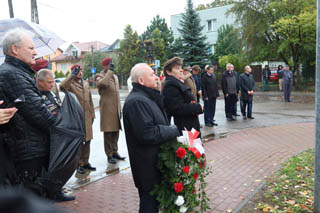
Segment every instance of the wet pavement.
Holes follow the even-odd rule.
[[[223,138],[233,133],[238,132],[244,129],[288,124],[293,123],[310,122],[314,122],[314,95],[309,93],[296,93],[292,97],[293,102],[287,103],[283,101],[282,93],[278,92],[259,92],[254,96],[253,111],[254,120],[243,120],[242,116],[238,116],[236,121],[226,121],[224,111],[224,100],[220,97],[217,101],[215,120],[218,125],[217,127],[204,127],[204,121],[203,114],[199,116],[202,126],[201,130],[204,143],[205,142],[215,139]],[[74,190],[105,177],[126,170],[130,168],[130,164],[128,160],[128,153],[125,138],[124,131],[120,131],[118,146],[120,155],[127,157],[125,161],[120,161],[115,165],[109,165],[104,151],[103,134],[100,130],[100,121],[99,102],[100,96],[98,95],[96,90],[92,90],[93,101],[96,109],[96,118],[93,124],[93,139],[91,143],[90,161],[91,165],[97,168],[97,171],[92,172],[88,172],[84,175],[76,174],[66,183],[66,191],[72,192]],[[127,90],[120,90],[120,97],[122,106],[128,94]],[[238,114],[242,114],[240,112],[239,101],[238,104]]]

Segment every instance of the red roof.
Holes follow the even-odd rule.
[[[86,52],[91,51],[91,46],[93,46],[94,50],[95,51],[99,50],[105,47],[110,46],[102,42],[98,41],[94,41],[92,42],[87,42],[83,43],[75,42],[72,44],[79,48],[82,52]]]

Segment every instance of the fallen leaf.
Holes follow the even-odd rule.
[[[267,205],[264,209],[263,207],[263,212],[270,212],[274,210],[271,206]]]
[[[293,200],[287,200],[289,201],[285,201],[289,204],[294,205],[295,203],[295,201]]]
[[[297,169],[295,170],[302,171],[303,169],[303,168],[299,166],[295,168]]]
[[[226,212],[231,213],[232,211],[232,209],[227,209]]]

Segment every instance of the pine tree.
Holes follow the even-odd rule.
[[[184,60],[184,64],[191,65],[191,66],[196,64],[202,66],[208,63],[209,53],[209,46],[206,41],[207,37],[201,33],[204,27],[200,25],[200,18],[198,14],[194,8],[192,0],[187,0],[187,7],[185,12],[182,16],[182,20],[180,21],[181,29],[178,29],[181,34],[184,47],[182,51],[182,56]]]
[[[170,29],[169,28],[164,18],[162,18],[158,15],[157,15],[152,19],[151,24],[152,25],[147,26],[147,30],[141,35],[141,40],[145,40],[150,39],[150,37],[153,31],[157,28],[159,29],[161,37],[164,41],[166,56],[171,56],[170,49],[174,39],[172,30]]]
[[[138,35],[136,31],[134,32],[129,24],[125,29],[124,35],[124,39],[120,42],[119,56],[118,61],[118,65],[117,70],[118,70],[127,77],[130,75],[130,71],[131,69],[136,63],[143,62],[143,54],[141,51],[142,42],[139,39]]]
[[[160,32],[160,31],[157,27],[151,34],[152,45],[151,48],[152,54],[154,59],[160,60],[160,67],[161,69],[164,63],[167,59],[166,57],[165,46],[165,42],[162,38]]]

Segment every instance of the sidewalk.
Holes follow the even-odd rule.
[[[208,184],[207,189],[207,193],[211,201],[211,212],[231,212],[242,204],[247,197],[254,193],[257,188],[263,183],[264,179],[278,169],[282,163],[290,157],[304,150],[314,147],[314,123],[298,123],[294,124],[243,130],[243,131],[232,134],[226,138],[210,141],[205,144],[208,165],[212,166],[213,172],[207,179]],[[58,205],[71,211],[83,213],[133,213],[138,212],[139,201],[138,194],[133,182],[130,169],[103,179],[78,190],[74,193],[77,197],[76,201],[60,203]]]

